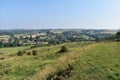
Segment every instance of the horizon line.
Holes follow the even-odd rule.
[[[119,30],[119,28],[113,28],[115,29],[111,28],[14,28],[8,29],[10,28],[6,29],[2,29],[2,27],[0,30],[47,30],[52,29],[53,30],[57,30],[62,29],[60,30],[68,29],[72,30],[70,29],[82,29],[91,30],[89,29],[94,30]]]

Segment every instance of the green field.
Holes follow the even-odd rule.
[[[120,51],[120,43],[115,42],[97,43],[88,43],[82,42],[84,43],[75,42],[77,43],[68,43],[52,46],[37,47],[37,48],[23,47],[5,48],[1,48],[0,51],[0,58],[5,58],[0,60],[0,80],[51,80],[56,79],[56,77],[60,78],[62,80],[120,80]],[[26,52],[32,52],[32,50],[37,50],[38,54],[36,56],[23,54],[25,55],[21,56],[17,56],[16,53],[19,50],[26,50]],[[73,68],[70,72],[70,76],[68,77],[67,75],[63,76],[61,74],[64,74],[62,73],[59,72],[64,71],[69,68],[69,64]],[[68,48],[69,51],[64,53],[58,53],[58,51],[62,48],[60,47],[64,45]],[[60,73],[60,75],[59,77],[57,74]],[[48,77],[52,77],[50,78],[48,79]]]
[[[120,80],[120,43],[99,43],[95,45],[91,45],[90,50],[86,50],[84,54],[79,57],[75,62],[76,63],[73,63],[74,68],[72,72],[73,72],[74,75],[69,79],[67,80]]]

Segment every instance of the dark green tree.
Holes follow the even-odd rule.
[[[116,34],[116,37],[119,38],[120,38],[120,32],[119,30]]]
[[[0,42],[0,48],[3,48],[4,46],[3,42],[1,40]]]
[[[116,37],[117,41],[120,41],[120,30],[116,33]]]

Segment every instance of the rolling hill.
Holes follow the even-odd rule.
[[[28,47],[1,48],[0,51],[1,55],[0,53],[0,79],[3,80],[120,80],[120,51],[120,43],[118,42],[105,42],[100,43],[82,42],[76,42],[74,43],[68,43],[52,46],[48,46],[32,48]],[[69,52],[59,53],[59,51],[63,45],[67,47],[68,51]],[[18,56],[17,57],[16,52],[20,50],[25,50],[25,52],[22,56]],[[38,51],[36,56],[32,55],[27,55],[27,52],[31,52],[34,50]]]

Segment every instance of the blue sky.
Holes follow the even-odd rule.
[[[0,29],[50,29],[63,28],[61,29],[69,28],[73,28],[97,29],[116,29],[120,28],[120,0],[0,0]]]

